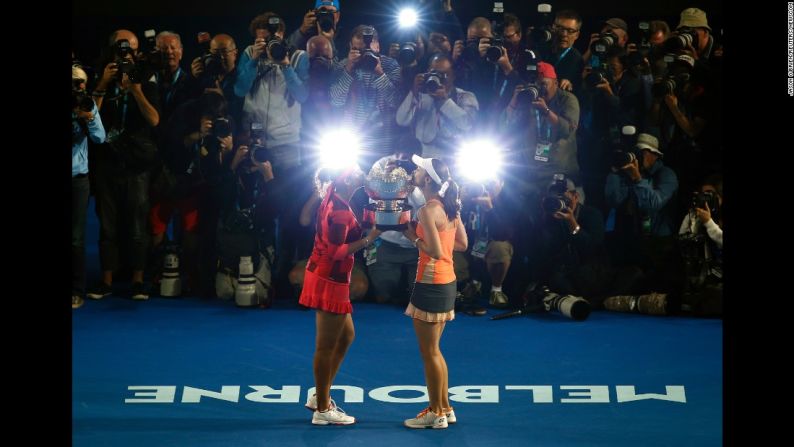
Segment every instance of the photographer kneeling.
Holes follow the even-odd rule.
[[[598,209],[584,204],[584,191],[569,178],[565,178],[562,174],[557,174],[545,197],[541,201],[542,215],[536,233],[536,248],[530,252],[537,254],[533,263],[534,271],[533,280],[539,284],[547,286],[552,292],[584,297],[596,308],[600,308],[605,298],[612,295],[629,293],[640,273],[636,268],[617,271],[610,266],[604,244],[604,217]]]

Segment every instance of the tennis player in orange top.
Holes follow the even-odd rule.
[[[320,181],[321,171],[317,173],[315,180],[324,196],[317,212],[316,234],[312,253],[307,263],[303,287],[299,303],[307,307],[316,309],[316,346],[313,363],[316,388],[316,393],[309,398],[305,406],[313,411],[312,425],[349,425],[355,423],[355,418],[346,414],[330,397],[330,388],[349,347],[353,341],[355,332],[352,317],[352,305],[350,299],[350,281],[355,252],[369,245],[381,232],[374,228],[362,239],[362,229],[349,204],[352,194],[364,184],[364,173],[356,166],[337,174],[329,184],[325,185]]]
[[[452,179],[449,168],[441,160],[421,157],[415,155],[411,158],[417,167],[413,174],[412,183],[421,189],[427,202],[418,210],[418,226],[409,226],[403,233],[419,249],[419,257],[416,282],[405,314],[413,318],[413,323],[424,367],[429,406],[414,418],[405,420],[404,425],[410,428],[427,428],[442,429],[457,421],[448,398],[448,369],[439,344],[446,322],[454,319],[454,307],[456,295],[456,279],[453,267],[452,251],[465,251],[469,242],[460,215],[459,187]]]

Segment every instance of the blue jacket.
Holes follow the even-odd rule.
[[[99,144],[104,142],[106,137],[105,131],[95,103],[92,112],[94,117],[93,121],[87,123],[88,136],[82,129],[74,113],[72,116],[73,135],[72,156],[72,176],[88,173],[88,137],[95,143]]]
[[[642,217],[646,216],[650,218],[651,226],[651,236],[667,236],[676,234],[676,229],[673,217],[675,203],[672,199],[678,188],[677,176],[673,170],[665,166],[661,160],[657,160],[649,170],[643,174],[643,178],[636,184],[632,182],[624,175],[612,172],[607,176],[605,190],[606,202],[609,207],[618,208],[629,200],[633,201],[632,205],[636,207]]]

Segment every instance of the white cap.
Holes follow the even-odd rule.
[[[439,185],[443,183],[439,175],[438,175],[433,167],[432,158],[423,158],[415,154],[411,156],[413,163],[422,168],[426,170],[432,179]]]

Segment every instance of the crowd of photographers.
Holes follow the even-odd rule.
[[[135,33],[121,28],[110,35],[99,60],[90,67],[73,59],[73,152],[72,187],[73,307],[116,293],[114,277],[131,278],[130,297],[142,301],[153,295],[234,298],[244,286],[256,291],[248,301],[237,299],[237,305],[267,306],[274,298],[298,297],[304,264],[312,249],[314,211],[319,202],[314,180],[319,152],[329,145],[323,134],[344,127],[359,135],[365,150],[360,167],[411,168],[411,153],[446,160],[462,185],[462,217],[472,243],[467,252],[454,257],[462,312],[481,315],[480,297],[496,308],[557,310],[572,318],[585,319],[590,308],[658,314],[720,315],[722,302],[721,47],[702,9],[686,8],[673,28],[662,20],[643,21],[633,30],[619,17],[594,25],[599,31],[580,40],[583,20],[574,10],[555,11],[541,3],[536,14],[522,18],[496,7],[471,20],[464,29],[450,0],[421,2],[419,26],[401,28],[387,41],[373,25],[340,26],[340,0],[318,0],[292,33],[278,12],[264,12],[250,20],[250,42],[237,42],[228,34],[199,33],[200,57],[183,62],[183,37],[172,31]],[[399,232],[386,231],[357,260],[350,289],[352,298],[406,304],[415,274],[418,252]],[[86,280],[84,236],[89,194],[94,195],[99,223],[100,277]],[[465,177],[459,148],[485,137],[492,145],[473,148],[478,176]],[[498,172],[490,172],[487,161],[498,152],[503,162]],[[368,201],[363,191],[351,204],[359,211]],[[416,210],[425,200],[412,193],[408,201]]]

